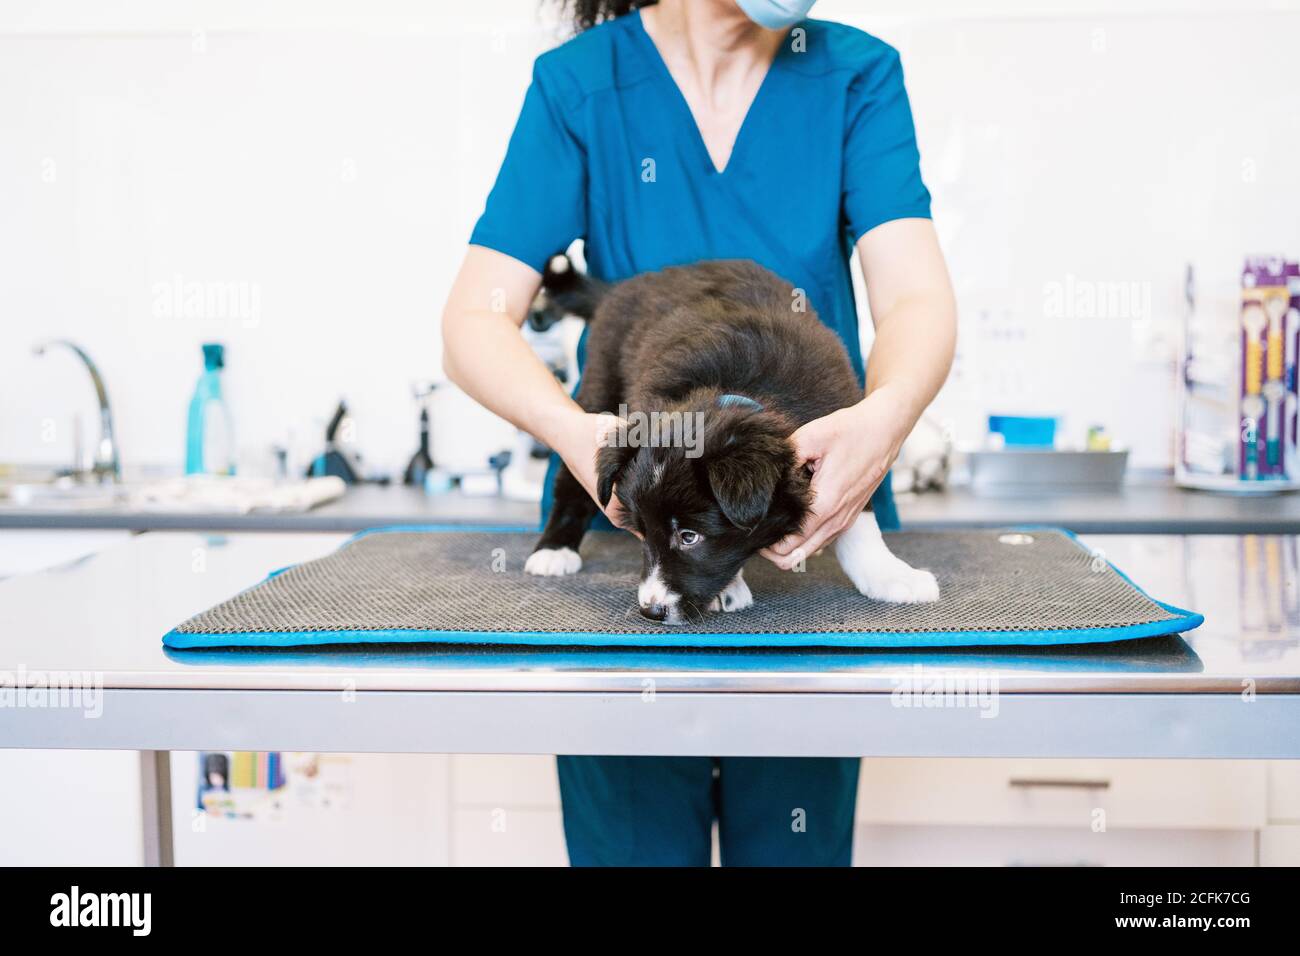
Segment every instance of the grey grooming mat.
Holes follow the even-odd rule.
[[[562,578],[527,576],[521,568],[537,539],[536,532],[398,528],[360,533],[331,555],[276,573],[252,588],[183,623],[163,638],[167,647],[272,647],[366,643],[435,643],[740,647],[779,646],[861,647],[1060,644],[1112,641],[1182,632],[1201,624],[1201,616],[1153,600],[1105,561],[1059,530],[892,533],[886,536],[892,552],[913,565],[936,573],[942,598],[934,604],[892,605],[867,599],[852,586],[829,551],[809,560],[804,573],[782,572],[761,557],[750,560],[744,571],[756,605],[739,613],[708,613],[697,623],[669,628],[644,620],[635,608],[641,548],[628,534],[591,532],[582,545],[583,569]]]

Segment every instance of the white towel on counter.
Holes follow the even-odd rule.
[[[335,476],[324,476],[290,481],[234,476],[191,475],[185,477],[151,482],[130,488],[129,506],[142,510],[242,514],[255,511],[302,512],[342,496],[346,489],[345,481]]]

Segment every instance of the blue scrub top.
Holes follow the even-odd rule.
[[[589,273],[609,282],[645,272],[710,259],[743,258],[758,262],[806,293],[808,303],[845,344],[860,381],[865,382],[849,263],[857,240],[876,225],[899,218],[930,218],[929,194],[921,179],[913,122],[897,50],[863,31],[827,21],[805,20],[794,27],[779,50],[744,120],[725,170],[715,169],[687,104],[636,12],[592,28],[536,59],[532,81],[500,172],[469,242],[500,251],[541,272],[548,258],[582,238]],[[872,501],[883,528],[898,525],[887,480]]]

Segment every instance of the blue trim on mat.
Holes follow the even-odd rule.
[[[684,647],[829,647],[862,648],[997,646],[1038,646],[1111,642],[1183,633],[1202,625],[1204,616],[1154,599],[1102,555],[1108,566],[1137,591],[1175,617],[1169,620],[1113,627],[1007,631],[749,633],[705,633],[664,628],[635,634],[607,634],[596,632],[505,632],[398,629],[340,631],[193,633],[168,632],[163,639],[164,646],[179,649],[231,647],[288,647],[386,643],[409,644],[445,643],[482,645]],[[484,532],[533,531],[529,526],[397,525],[359,531],[349,541],[376,533],[465,531]],[[1095,554],[1070,530],[1043,526],[1019,526],[1008,531],[1050,531],[1064,534],[1086,553]],[[275,570],[266,581],[288,569]]]

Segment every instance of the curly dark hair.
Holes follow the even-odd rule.
[[[580,33],[600,23],[617,18],[642,7],[651,5],[656,0],[557,0],[557,4],[562,14],[571,18],[575,33]]]

